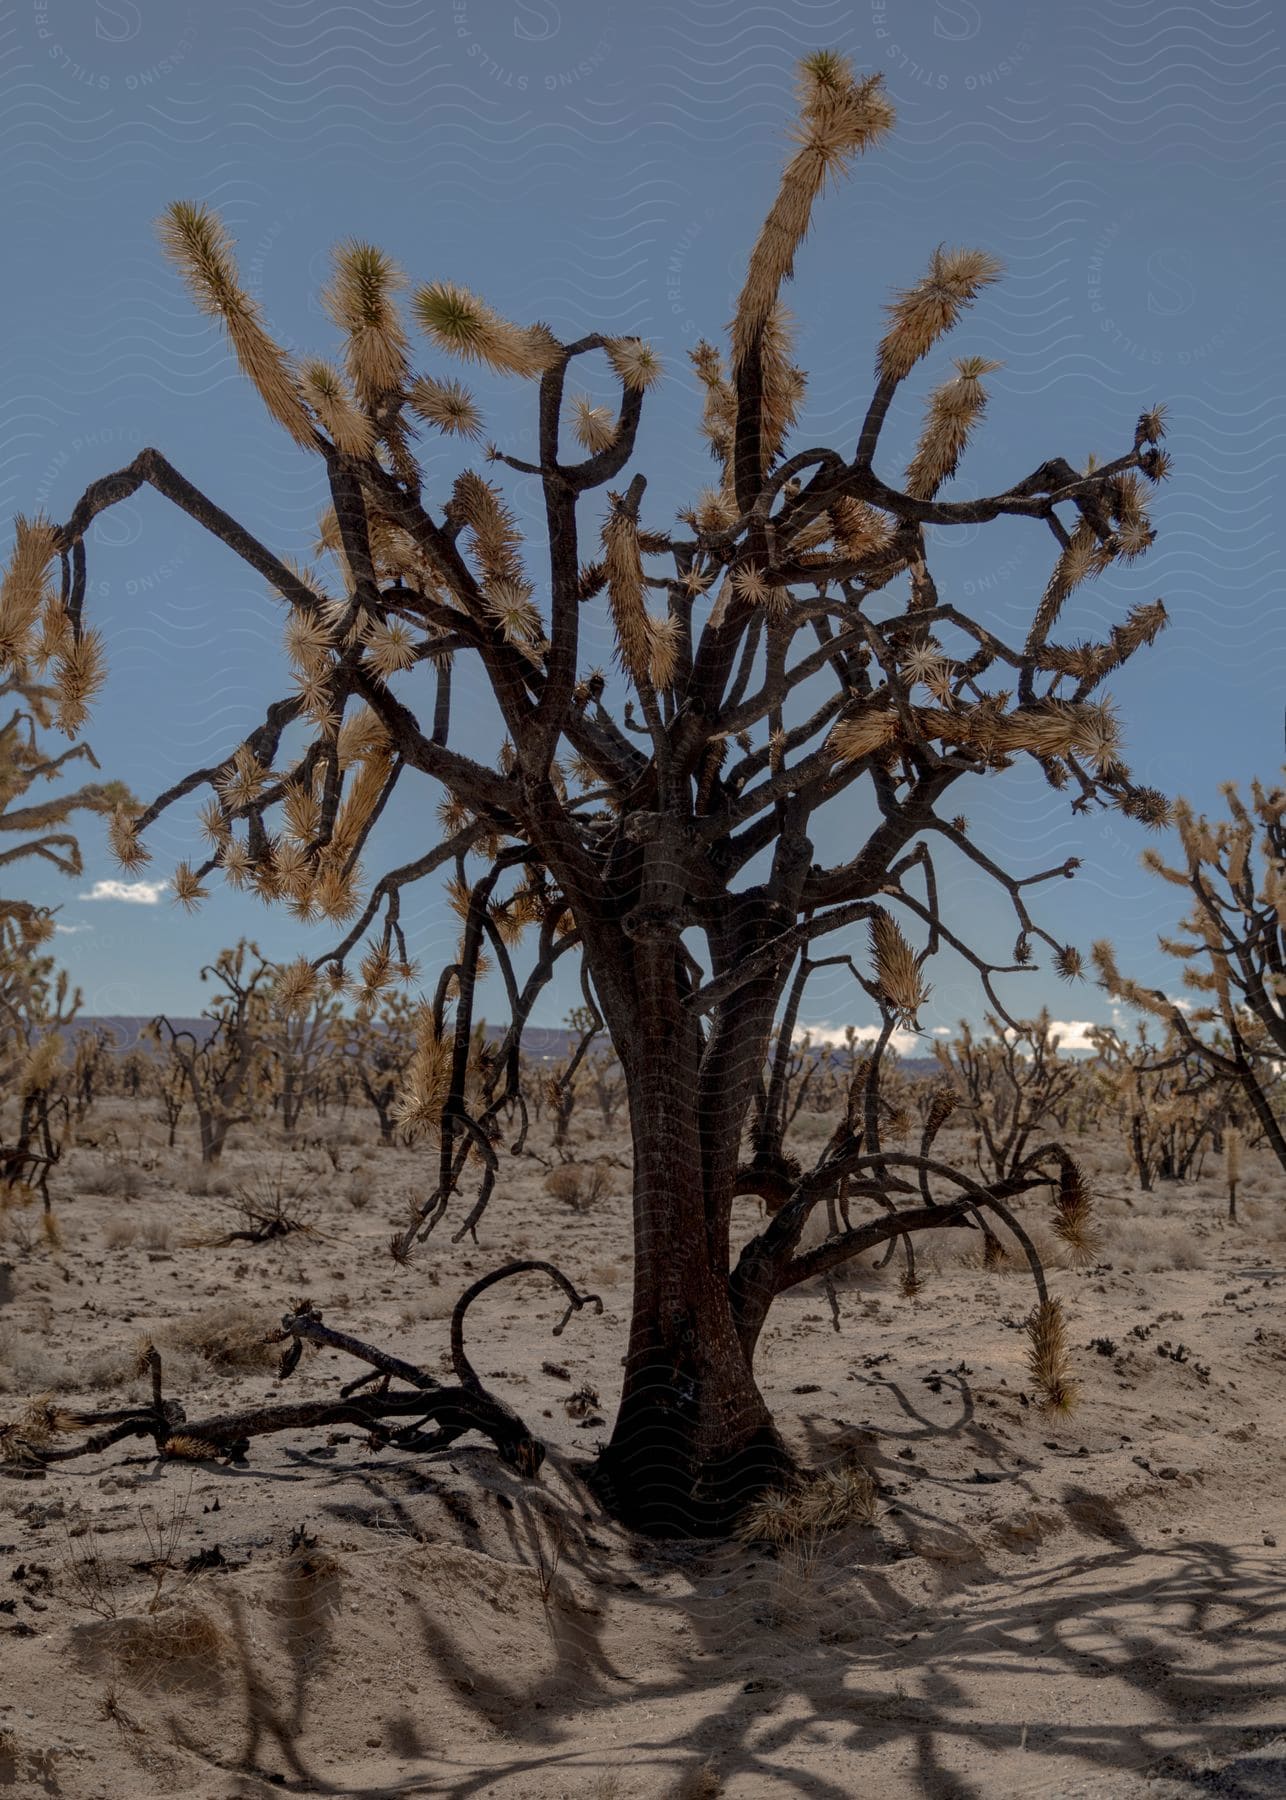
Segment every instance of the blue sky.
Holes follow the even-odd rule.
[[[320,471],[271,424],[158,252],[151,222],[172,197],[201,198],[220,209],[239,243],[244,275],[286,343],[328,355],[333,335],[315,300],[332,242],[353,233],[380,242],[417,280],[454,279],[567,337],[591,328],[648,336],[669,372],[646,415],[636,463],[650,478],[647,513],[662,520],[710,478],[686,348],[723,328],[782,159],[794,59],[829,44],[886,73],[900,126],[821,206],[790,297],[813,387],[800,441],[850,449],[868,396],[882,300],[917,277],[938,241],[989,247],[1008,267],[891,417],[880,466],[896,477],[918,427],[916,402],[950,353],[1002,358],[985,429],[956,483],[959,495],[1001,487],[1051,454],[1116,453],[1143,405],[1167,401],[1175,472],[1154,510],[1161,538],[1147,559],[1081,595],[1076,634],[1098,632],[1135,601],[1164,596],[1173,624],[1114,684],[1137,776],[1213,808],[1220,780],[1275,775],[1282,759],[1286,676],[1281,489],[1286,376],[1280,326],[1286,96],[1281,16],[1267,0],[1196,7],[1130,0],[1067,9],[997,0],[796,0],[796,4],[591,0],[226,1],[217,8],[151,0],[22,0],[0,8],[4,148],[0,510],[66,514],[85,485],[150,444],[278,550],[306,557],[321,496]],[[221,758],[285,684],[277,608],[250,573],[147,493],[100,523],[89,546],[92,612],[108,636],[112,675],[88,735],[104,769],[148,798],[188,767]],[[62,905],[59,949],[95,1012],[196,1011],[199,963],[244,933],[281,957],[328,945],[252,899],[218,889],[195,920],[171,907],[83,897],[118,874],[90,829],[84,882],[25,875],[30,897]],[[1168,975],[1153,935],[1171,922],[1171,892],[1138,869],[1146,834],[1113,814],[1087,819],[1019,773],[960,796],[980,837],[1015,873],[1082,856],[1080,877],[1044,891],[1041,919],[1076,943],[1111,934],[1126,968],[1151,980]],[[1021,631],[1049,570],[1045,534],[1017,524],[937,536],[938,585],[999,630]],[[965,933],[998,955],[1012,944],[1012,922],[982,878],[959,871],[950,894]],[[370,860],[401,861],[431,840],[435,796],[424,786],[399,801]],[[1061,1018],[1107,1017],[1102,995],[1037,973],[1007,991],[1023,1011],[1047,1002]],[[531,390],[479,381],[490,434],[520,455],[533,421]],[[426,970],[450,950],[455,930],[431,883],[407,897],[405,917]],[[942,964],[926,1026],[980,1011],[971,976]],[[194,847],[189,815],[173,815],[151,834],[159,878]],[[866,1020],[838,982],[811,996],[814,1021]],[[569,977],[537,1019],[556,1024],[578,997]],[[465,709],[478,751],[492,727],[480,695]],[[858,810],[828,824],[823,855],[861,825]],[[518,479],[509,490],[525,514],[534,496]]]

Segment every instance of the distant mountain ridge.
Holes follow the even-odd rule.
[[[62,1035],[70,1041],[81,1031],[105,1028],[112,1032],[117,1050],[123,1052],[138,1047],[153,1055],[156,1048],[141,1036],[154,1015],[87,1015],[78,1017],[62,1028]],[[541,1062],[554,1061],[566,1056],[579,1039],[579,1034],[565,1028],[531,1026],[523,1035],[523,1050],[531,1059]],[[205,1018],[167,1015],[177,1031],[191,1031],[200,1043],[212,1030],[212,1022]],[[931,1056],[899,1059],[898,1066],[907,1075],[920,1078],[932,1075],[939,1066]],[[487,1039],[494,1042],[501,1035],[499,1027],[490,1026]]]

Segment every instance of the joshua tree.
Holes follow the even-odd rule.
[[[0,921],[0,1095],[13,1094],[18,1104],[14,1141],[0,1144],[0,1187],[28,1192],[33,1186],[41,1195],[46,1213],[51,1210],[49,1176],[62,1156],[71,1116],[62,1034],[81,1004],[80,990],[71,990],[66,971],[56,971],[53,959],[33,952],[28,921],[20,914]]]
[[[544,1103],[553,1124],[552,1145],[561,1155],[565,1155],[574,1111],[578,1100],[590,1084],[585,1059],[592,1043],[603,1028],[603,1022],[595,1007],[583,1006],[569,1012],[567,1023],[570,1030],[580,1033],[579,1041],[566,1054],[542,1071],[540,1077]]]
[[[1053,1127],[1057,1112],[1077,1084],[1077,1066],[1058,1056],[1059,1038],[1052,1031],[1048,1012],[1043,1010],[1037,1019],[1011,1024],[989,1013],[986,1021],[992,1036],[976,1039],[967,1022],[961,1020],[959,1037],[949,1045],[935,1042],[934,1051],[942,1067],[962,1092],[979,1138],[979,1168],[988,1162],[997,1178],[1007,1176],[1023,1165],[1033,1136]]]
[[[588,1082],[600,1112],[603,1128],[608,1131],[612,1130],[620,1109],[626,1098],[625,1084],[620,1065],[613,1051],[606,1048],[590,1058],[588,1064]]]
[[[1265,790],[1256,780],[1249,809],[1230,782],[1221,788],[1231,817],[1212,823],[1179,800],[1173,809],[1184,857],[1183,866],[1171,866],[1153,849],[1144,853],[1146,867],[1191,895],[1192,908],[1180,923],[1181,937],[1159,937],[1162,950],[1185,961],[1184,986],[1211,999],[1201,1007],[1183,1007],[1158,989],[1149,989],[1121,975],[1110,943],[1098,942],[1092,952],[1103,986],[1112,994],[1165,1022],[1189,1055],[1240,1090],[1264,1139],[1286,1171],[1286,1135],[1270,1094],[1286,1065],[1286,787]]]
[[[187,1076],[183,1064],[172,1054],[155,1068],[152,1073],[164,1121],[167,1127],[167,1148],[175,1148],[178,1129],[188,1097],[189,1089]]]
[[[176,1029],[166,1015],[157,1015],[148,1029],[158,1045],[164,1047],[173,1066],[180,1070],[197,1116],[202,1163],[218,1162],[232,1126],[253,1118],[255,1095],[265,1059],[263,1034],[274,967],[263,959],[255,945],[243,940],[234,948],[222,950],[214,963],[201,969],[201,980],[213,979],[221,990],[201,1015],[212,1023],[210,1031],[200,1038],[190,1029]],[[172,1142],[178,1115],[162,1092],[170,1122]],[[248,954],[256,960],[248,967]]]
[[[70,1085],[74,1100],[75,1117],[78,1121],[84,1119],[94,1105],[95,1099],[110,1076],[116,1035],[109,1028],[102,1025],[77,1031],[74,1041]]]
[[[1150,1192],[1156,1180],[1188,1181],[1208,1145],[1218,1148],[1228,1110],[1228,1085],[1210,1070],[1171,1029],[1160,1047],[1149,1040],[1145,1023],[1139,1023],[1132,1043],[1110,1027],[1092,1027],[1089,1035],[1097,1053],[1097,1066],[1093,1071],[1100,1088],[1100,1096],[1121,1120],[1141,1187]]]
[[[34,783],[54,781],[70,763],[83,759],[98,767],[89,746],[79,742],[55,754],[44,749],[40,735],[56,722],[70,733],[79,722],[54,689],[37,682],[32,671],[47,664],[59,639],[34,632],[34,624],[48,598],[43,561],[48,542],[47,527],[32,528],[18,520],[18,545],[0,591],[0,659],[12,666],[0,685],[0,699],[13,702],[13,711],[0,725],[0,835],[0,867],[37,857],[70,877],[84,872],[80,845],[67,826],[77,812],[109,814],[132,801],[123,783],[93,783],[22,805]],[[71,993],[66,973],[56,973],[52,959],[37,952],[55,931],[52,911],[22,899],[0,896],[0,1093],[16,1092],[18,1103],[17,1139],[0,1147],[0,1183],[35,1182],[49,1208],[48,1176],[61,1153],[69,1112],[61,1033],[80,1005],[80,992]]]
[[[336,1017],[330,1028],[342,1065],[355,1074],[357,1085],[377,1114],[381,1144],[392,1145],[395,1141],[396,1115],[404,1084],[404,1078],[416,1050],[416,1009],[406,997],[397,993],[382,994],[376,1007],[363,1009],[357,1015]]]
[[[55,722],[70,735],[84,715],[56,689],[41,684],[33,677],[32,666],[43,666],[55,652],[58,625],[37,635],[33,627],[50,598],[46,578],[51,528],[40,522],[33,526],[18,518],[14,554],[0,590],[0,666],[9,665],[9,672],[0,682],[0,701],[11,700],[15,709],[0,725],[0,834],[16,834],[19,841],[0,841],[0,867],[35,857],[51,864],[62,874],[79,877],[84,871],[78,839],[65,827],[78,811],[110,815],[133,802],[123,783],[91,783],[44,800],[18,805],[37,781],[52,781],[73,761],[83,759],[98,767],[90,747],[81,741],[53,755],[43,748],[39,735]],[[29,945],[46,941],[54,930],[51,911],[18,898],[0,897],[0,923],[13,926],[8,943]]]
[[[164,245],[281,427],[323,467],[332,500],[318,534],[331,579],[279,558],[152,448],[89,486],[62,526],[27,526],[19,543],[25,564],[62,567],[37,623],[60,638],[59,689],[78,708],[101,679],[101,644],[85,624],[85,536],[96,517],[148,484],[269,582],[283,602],[294,684],[241,745],[114,824],[116,854],[129,869],[145,861],[144,833],[165,809],[204,785],[211,854],[176,871],[177,898],[196,904],[213,872],[347,929],[317,970],[339,988],[356,947],[367,1001],[411,969],[399,913],[407,884],[449,869],[463,936],[426,1012],[400,1122],[436,1140],[437,1185],[396,1246],[405,1257],[445,1215],[468,1170],[480,1174],[469,1230],[496,1186],[498,1118],[519,1092],[516,1030],[481,1064],[472,1046],[480,957],[489,956],[519,1027],[560,959],[573,951],[626,1078],[633,1148],[633,1309],[620,1402],[600,1470],[609,1503],[645,1529],[721,1529],[753,1492],[787,1474],[791,1460],[753,1374],[756,1343],[777,1295],[916,1230],[997,1219],[1022,1233],[1005,1200],[1066,1167],[1056,1146],[1041,1145],[1006,1180],[986,1185],[921,1152],[885,1149],[879,1123],[879,1061],[892,1033],[925,1003],[925,959],[948,945],[977,969],[994,1010],[996,974],[1028,967],[1038,941],[1071,976],[1080,958],[1030,917],[1028,890],[1076,864],[1011,876],[940,806],[952,787],[1028,759],[1081,810],[1100,803],[1156,823],[1165,801],[1131,782],[1102,683],[1164,623],[1161,603],[1141,605],[1100,644],[1052,636],[1076,588],[1151,544],[1144,492],[1166,472],[1160,410],[1142,416],[1118,453],[1082,473],[1058,455],[981,500],[940,497],[986,407],[984,357],[963,356],[927,396],[920,443],[900,481],[876,472],[883,423],[906,381],[999,270],[983,251],[938,248],[925,274],[890,300],[873,393],[853,446],[789,448],[806,389],[781,297],[822,191],[894,123],[880,80],[823,51],[800,65],[795,140],[738,298],[728,355],[706,341],[693,350],[715,479],[670,525],[645,515],[646,476],[630,467],[658,357],[639,339],[595,333],[564,342],[548,326],[512,324],[461,287],[437,280],[410,292],[412,319],[434,349],[538,385],[535,460],[487,449],[487,461],[540,484],[542,576],[500,487],[472,468],[429,483],[413,448],[422,427],[464,446],[483,430],[476,400],[458,381],[415,371],[398,297],[406,279],[386,254],[364,242],[339,245],[324,304],[341,331],[343,366],[292,358],[269,336],[219,219],[199,203],[174,204],[160,226]],[[863,927],[850,968],[882,1021],[851,1130],[810,1170],[742,1163],[742,1142],[782,998],[801,951]],[[1005,519],[1048,533],[1054,569],[1022,641],[1009,642],[938,593],[927,561],[926,530]],[[940,906],[934,846],[987,872],[1017,917],[1018,953],[998,964],[964,941]],[[394,788],[419,774],[443,789],[443,839],[366,885],[358,861]],[[487,688],[507,740],[494,767],[461,749],[451,690],[458,662]],[[1039,1379],[1057,1402],[1060,1323],[1033,1252]],[[863,1215],[806,1252],[798,1249],[807,1217],[844,1184]],[[568,389],[578,364],[602,357],[620,387],[615,413]],[[616,636],[613,672],[585,666],[586,622],[599,615]],[[738,1246],[744,1192],[771,1197],[774,1218]],[[1073,1172],[1062,1192],[1070,1232],[1085,1202]],[[818,857],[826,817],[842,825],[842,852]],[[283,753],[291,725],[306,728],[306,749]],[[526,930],[537,940],[520,975],[516,945]],[[421,713],[414,696],[429,677],[436,695]]]
[[[110,1084],[124,1094],[132,1098],[138,1098],[148,1083],[153,1070],[153,1058],[136,1045],[122,1054],[118,1054],[108,1066],[108,1079]]]
[[[313,991],[298,992],[298,984],[280,978],[273,981],[266,995],[266,1007],[259,1034],[262,1049],[267,1061],[265,1072],[283,1130],[288,1134],[296,1131],[306,1103],[316,1104],[334,1052],[334,1028],[340,1012],[339,1003]]]

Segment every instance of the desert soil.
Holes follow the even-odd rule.
[[[762,1384],[800,1457],[818,1467],[856,1457],[880,1484],[878,1521],[778,1556],[753,1545],[640,1542],[604,1517],[583,1477],[613,1413],[628,1311],[626,1143],[578,1113],[572,1135],[580,1157],[615,1157],[609,1193],[583,1214],[549,1197],[539,1163],[513,1161],[473,1244],[439,1230],[409,1269],[391,1262],[387,1241],[427,1168],[424,1155],[374,1147],[365,1116],[307,1125],[333,1145],[284,1151],[274,1127],[241,1128],[219,1171],[201,1171],[186,1138],[170,1152],[148,1106],[105,1100],[56,1179],[62,1245],[46,1242],[35,1213],[9,1213],[0,1245],[0,1418],[48,1394],[68,1408],[107,1408],[144,1395],[139,1341],[161,1346],[167,1388],[192,1414],[333,1392],[358,1366],[319,1352],[283,1384],[257,1339],[303,1294],[335,1325],[441,1373],[451,1304],[470,1279],[514,1255],[549,1256],[605,1304],[551,1337],[563,1306],[546,1282],[527,1277],[486,1294],[469,1316],[475,1366],[551,1447],[539,1480],[520,1480],[480,1441],[434,1456],[378,1451],[349,1429],[256,1439],[246,1464],[164,1461],[136,1439],[33,1479],[0,1478],[0,1790],[90,1800],[241,1800],[273,1793],[644,1800],[651,1796],[1105,1797],[1286,1794],[1286,1319],[1286,1185],[1269,1161],[1249,1156],[1238,1225],[1227,1225],[1217,1161],[1197,1183],[1140,1193],[1115,1142],[1079,1145],[1100,1194],[1098,1260],[1077,1270],[1042,1236],[1068,1317],[1081,1401],[1069,1416],[1049,1417],[1028,1399],[1023,1328],[1032,1290],[1020,1264],[987,1271],[959,1231],[922,1248],[923,1290],[905,1296],[899,1267],[861,1266],[838,1288],[839,1332],[824,1292],[796,1291],[774,1310],[759,1360]],[[282,1178],[312,1228],[264,1245],[216,1247],[240,1188],[264,1191]]]

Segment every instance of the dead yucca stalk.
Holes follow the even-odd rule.
[[[41,1396],[30,1401],[17,1418],[9,1421],[0,1420],[0,1465],[16,1469],[26,1466],[37,1466],[41,1463],[40,1450],[49,1444],[59,1431],[74,1428],[75,1417],[58,1407],[51,1397]]]
[[[891,915],[879,908],[872,917],[870,931],[872,956],[875,964],[876,981],[881,995],[897,1022],[918,1030],[918,1013],[933,990],[923,977],[922,959],[913,949]]]
[[[236,1243],[257,1245],[294,1235],[317,1236],[317,1231],[304,1202],[299,1182],[289,1179],[282,1164],[275,1172],[261,1172],[253,1183],[239,1186],[226,1209],[239,1222],[227,1231],[193,1239],[193,1247],[229,1247]]]
[[[1224,1132],[1225,1171],[1228,1193],[1228,1217],[1230,1221],[1237,1222],[1237,1192],[1240,1174],[1242,1141],[1240,1129],[1234,1125],[1229,1125]]]
[[[1060,1300],[1047,1298],[1037,1304],[1027,1322],[1026,1331],[1029,1342],[1027,1360],[1029,1373],[1042,1409],[1052,1413],[1067,1413],[1075,1406],[1078,1395],[1077,1385],[1071,1377],[1067,1348],[1065,1324]]]
[[[1077,1262],[1091,1261],[1097,1250],[1097,1239],[1092,1229],[1093,1207],[1092,1195],[1083,1171],[1074,1158],[1064,1152],[1059,1155],[1060,1179],[1054,1205],[1054,1232],[1068,1248]]]

